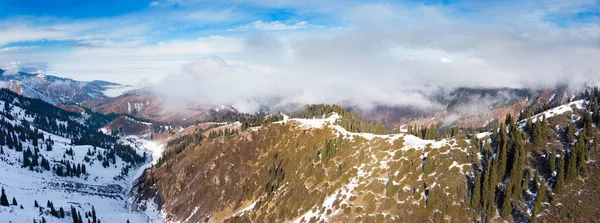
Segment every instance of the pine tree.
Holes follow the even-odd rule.
[[[98,222],[97,221],[97,218],[95,208],[96,207],[92,206],[92,219],[94,223]]]
[[[12,201],[12,205],[15,206],[19,205],[18,204],[15,197],[13,197]]]
[[[0,205],[5,206],[9,206],[9,203],[6,195],[5,192],[4,188],[2,188],[2,193],[0,197]]]
[[[543,123],[541,123],[541,119],[538,119],[535,124],[534,127],[533,138],[533,142],[534,146],[539,146],[541,143],[543,135],[543,132],[542,127]]]
[[[480,173],[476,173],[475,179],[474,182],[474,188],[472,193],[471,204],[474,210],[479,210],[479,208],[481,201],[481,197],[480,199],[481,193],[481,175]]]
[[[569,123],[566,128],[566,138],[567,142],[571,142],[575,140],[575,125],[574,127],[573,123],[569,122]]]
[[[593,137],[593,125],[592,127],[593,120],[589,112],[584,115],[583,121],[583,125],[584,129],[583,132],[585,136],[589,137]]]
[[[531,119],[529,117],[526,122],[525,129],[526,132],[531,136],[533,136],[534,133],[533,128],[533,124]]]
[[[575,147],[575,151],[577,159],[577,166],[578,172],[580,176],[585,176],[586,172],[586,161],[585,163],[587,150],[586,148],[586,144],[582,138],[584,137],[579,137],[578,141],[576,143]]]
[[[556,156],[552,153],[551,152],[548,156],[548,168],[551,174],[552,173],[556,170]]]
[[[22,167],[29,167],[30,163],[29,156],[27,152],[25,151],[23,151],[23,163]]]
[[[565,164],[565,159],[567,158],[561,157],[559,160],[559,164],[556,178],[556,182],[554,186],[554,192],[556,193],[560,193],[565,184],[565,177],[566,173]]]
[[[73,221],[73,223],[77,223],[79,222],[77,214],[75,207],[71,206],[71,213]]]
[[[510,193],[508,190],[506,190],[502,206],[501,217],[505,219],[511,214],[512,210],[511,198]]]
[[[540,184],[540,188],[539,186],[538,192],[535,203],[532,209],[531,223],[532,222],[537,222],[537,215],[539,214],[543,207],[543,203],[546,199],[545,190],[546,190],[545,183],[546,183],[544,179],[542,177]]]
[[[492,169],[493,170],[494,169],[492,159],[488,159],[487,163],[487,167],[485,172],[483,181],[482,186],[483,206],[487,215],[492,215],[495,211],[494,203],[495,197],[495,186],[493,178],[494,178]]]
[[[570,181],[574,179],[578,175],[577,162],[577,155],[578,153],[576,152],[577,148],[577,146],[573,146],[573,147],[570,153],[569,153],[567,165],[566,178],[566,179]]]
[[[64,210],[61,206],[59,209],[59,214],[60,218],[65,218],[65,215]]]
[[[37,207],[35,208],[39,207],[39,205],[36,199],[34,202],[34,207]]]
[[[508,159],[508,153],[507,148],[508,144],[508,140],[506,132],[506,127],[505,129],[504,124],[501,124],[500,129],[498,136],[497,143],[498,149],[498,160],[499,164],[498,173],[498,180],[503,181],[506,175]]]
[[[516,199],[521,199],[521,189],[522,185],[523,173],[525,165],[526,153],[519,136],[521,134],[512,134],[513,138],[511,143],[512,145],[514,155],[513,156],[513,166],[510,172],[508,185],[512,185],[508,189],[510,190],[511,196]],[[517,132],[517,130],[513,132]]]

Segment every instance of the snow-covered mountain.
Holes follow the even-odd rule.
[[[65,111],[40,100],[23,97],[5,89],[0,89],[0,185],[3,189],[3,197],[11,201],[7,204],[0,202],[0,222],[74,222],[74,218],[80,222],[148,222],[148,215],[130,211],[128,195],[133,182],[150,163],[151,158],[157,158],[160,153],[162,146],[156,143],[133,136],[127,137],[119,137],[107,135],[99,131],[101,127],[113,120],[114,116],[86,112],[78,113]]]
[[[109,93],[113,93],[117,90],[121,89],[125,90],[131,87],[115,83],[97,80],[89,82],[76,80],[49,75],[39,72],[30,73],[19,71],[10,71],[0,69],[0,87],[7,88],[16,93],[25,96],[33,98],[38,98],[55,105],[60,103],[65,104],[79,104],[90,100],[97,99],[106,98]]]

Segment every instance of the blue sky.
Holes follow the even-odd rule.
[[[136,85],[165,83],[180,84],[172,78],[189,79],[194,85],[214,90],[214,86],[224,88],[230,85],[245,91],[222,95],[222,100],[253,101],[241,96],[268,97],[275,91],[283,91],[303,102],[336,102],[346,100],[357,100],[375,104],[379,100],[394,101],[398,104],[414,102],[396,99],[417,86],[447,86],[540,87],[566,82],[580,82],[599,77],[597,63],[600,59],[600,2],[595,0],[487,1],[338,1],[248,0],[220,1],[190,0],[127,1],[107,0],[82,1],[76,0],[42,1],[0,0],[0,66],[16,70],[20,67],[36,67],[50,74],[85,80],[100,79]],[[315,82],[351,96],[320,99],[319,95],[335,93],[313,87]],[[344,85],[362,85],[366,94],[354,95]],[[245,87],[253,81],[263,83],[262,89]],[[283,83],[292,79],[298,83],[295,90]],[[192,92],[203,95],[209,92]],[[347,80],[339,85],[338,80]]]

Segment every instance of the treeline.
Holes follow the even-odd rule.
[[[110,167],[111,162],[114,166],[116,163],[116,157],[119,157],[125,162],[132,165],[137,165],[142,163],[146,161],[148,153],[144,152],[140,155],[132,146],[117,143],[113,146],[107,148],[101,152],[95,150],[92,154],[89,150],[87,155],[92,156],[96,153],[96,159],[101,162],[103,167],[106,168]]]
[[[205,138],[203,134],[206,129],[198,128],[195,132],[177,137],[168,141],[166,145],[166,148],[162,155],[158,160],[156,164],[157,168],[161,166],[176,155],[180,153],[189,146],[195,144],[200,144]]]
[[[342,107],[337,105],[321,104],[317,104],[315,105],[307,105],[302,109],[296,112],[291,113],[290,117],[297,118],[322,118],[329,115],[334,112],[341,116],[340,122],[339,124],[345,129],[351,132],[363,133],[386,134],[394,133],[395,132],[388,129],[380,123],[365,120],[356,113],[348,111]]]
[[[435,140],[452,137],[472,135],[479,132],[487,132],[498,128],[498,122],[494,121],[483,127],[475,128],[469,127],[447,126],[442,126],[442,123],[432,124],[428,126],[412,125],[407,125],[407,134],[413,135],[426,140]]]
[[[37,138],[41,138],[36,128],[38,128],[57,135],[73,139],[73,143],[79,145],[87,144],[102,147],[116,142],[116,138],[102,134],[98,129],[114,119],[115,115],[105,115],[89,111],[85,118],[81,114],[63,110],[41,100],[23,97],[6,89],[0,89],[0,100],[3,101],[3,109],[0,109],[0,114],[8,119],[20,122],[19,125],[14,125],[5,120],[1,121],[2,126],[6,126],[7,132],[11,132],[16,131],[20,137],[31,140],[35,147],[37,143]],[[18,120],[14,113],[20,117],[27,115],[34,118],[31,122],[24,120]],[[23,109],[21,110],[14,110],[15,105]],[[31,128],[32,124],[35,128]]]
[[[44,214],[52,216],[59,219],[64,219],[70,217],[73,223],[83,223],[84,219],[79,211],[73,206],[70,207],[70,211],[66,211],[63,207],[56,208],[52,201],[48,200],[46,206],[42,207],[35,199],[34,204],[34,208],[39,210],[40,215]],[[84,211],[84,217],[88,220],[84,222],[93,223],[101,223],[101,221],[97,215],[96,211],[93,205],[91,211]],[[43,215],[39,221],[40,223],[44,223],[47,221]],[[34,220],[34,223],[38,222],[37,220]],[[23,209],[22,204],[20,209]]]
[[[261,125],[279,121],[283,120],[283,115],[281,114],[271,114],[269,115],[257,114],[255,115],[247,116],[243,116],[243,120],[241,120],[242,124],[241,125],[241,131],[245,131],[247,129],[251,127],[261,126]],[[222,135],[228,135],[227,133],[223,133]]]

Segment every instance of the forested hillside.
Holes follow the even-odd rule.
[[[135,138],[126,139],[104,134],[99,131],[100,127],[111,121],[112,117],[86,111],[79,113],[65,111],[43,101],[24,97],[7,90],[0,90],[0,186],[2,186],[2,196],[0,200],[0,214],[2,221],[13,222],[110,222],[143,221],[144,217],[140,214],[128,214],[125,198],[130,182],[136,177],[135,172],[144,164],[149,161],[149,156]],[[5,202],[9,197],[12,202]]]

